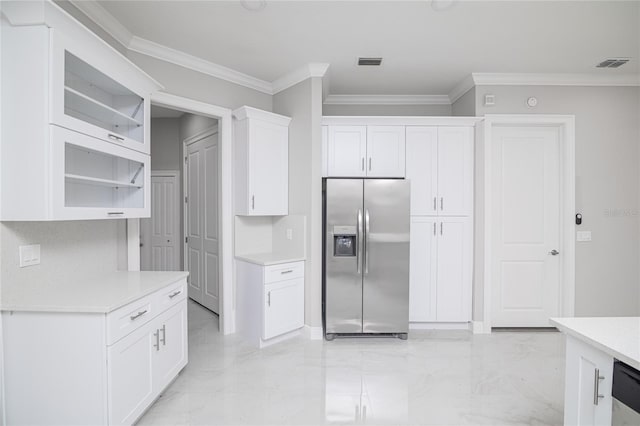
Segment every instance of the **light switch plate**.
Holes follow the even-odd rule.
[[[40,264],[40,245],[38,244],[33,245],[19,246],[19,266],[24,267],[36,265]]]
[[[287,228],[289,229],[286,229],[286,236],[288,240],[292,240],[293,234],[293,230],[291,228]]]
[[[580,242],[585,242],[592,241],[592,235],[591,231],[578,231],[577,234],[577,241]]]

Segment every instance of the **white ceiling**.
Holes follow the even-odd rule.
[[[472,72],[493,73],[590,73],[602,75],[639,73],[640,41],[640,1],[497,1],[458,1],[448,10],[436,11],[431,1],[286,1],[267,0],[264,9],[257,11],[248,10],[238,1],[99,1],[101,5],[134,35],[181,51],[267,81],[272,81],[310,62],[330,62],[331,94],[444,95]],[[595,69],[597,63],[611,56],[633,58],[629,63],[618,69]],[[356,67],[357,56],[383,56],[382,67]]]

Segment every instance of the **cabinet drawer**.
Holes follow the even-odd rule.
[[[165,288],[159,291],[156,301],[158,307],[157,312],[164,312],[172,306],[183,300],[187,298],[186,284],[186,280],[181,280],[181,281]]]
[[[304,276],[304,261],[295,262],[266,266],[264,272],[264,282],[268,283],[302,277]]]
[[[108,314],[106,318],[107,338],[107,345],[110,345],[137,329],[137,328],[151,320],[158,312],[155,307],[153,302],[155,293],[126,305]]]

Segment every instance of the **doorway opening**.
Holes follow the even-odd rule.
[[[163,93],[152,96],[151,119],[151,218],[140,220],[140,270],[183,270],[189,272],[188,285],[190,298],[219,316],[219,328],[225,335],[235,332],[235,314],[231,306],[232,289],[231,204],[231,173],[229,168],[231,156],[231,110]]]

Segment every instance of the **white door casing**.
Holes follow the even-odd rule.
[[[185,243],[185,263],[190,273],[188,281],[189,285],[189,297],[216,313],[219,312],[219,244],[218,232],[219,180],[219,150],[217,129],[203,133],[185,142],[185,192],[186,196],[185,207],[185,235],[187,239]]]
[[[180,225],[179,208],[179,171],[151,171],[151,219],[141,219],[140,226],[141,247],[140,252],[141,270],[154,271],[172,271],[181,270],[180,259],[180,234],[179,229]]]
[[[575,288],[575,228],[573,216],[575,212],[575,139],[574,116],[541,115],[487,115],[480,132],[483,140],[484,172],[484,237],[483,318],[477,329],[489,333],[492,326],[549,326],[547,316],[555,304],[555,315],[573,316]],[[522,151],[530,150],[531,161],[522,161],[523,153],[519,151],[517,143],[506,152],[510,160],[496,159],[494,154],[503,152],[498,146],[508,139],[508,129],[515,132],[519,129],[525,129],[519,140]],[[532,178],[532,162],[539,168],[556,169],[556,189],[550,192],[540,180],[549,182],[552,178],[547,171],[543,178]],[[540,200],[540,196],[556,200],[556,207],[540,209],[533,199]],[[533,141],[535,137],[549,139],[537,153]],[[554,281],[543,278],[555,274],[557,291],[551,295],[547,294]],[[555,226],[549,217],[538,218],[540,212],[548,217],[555,208],[556,214]],[[503,171],[507,172],[506,192],[500,182]],[[527,169],[527,173],[516,173],[517,162]],[[531,287],[534,282],[547,286],[547,290]],[[550,151],[556,145],[556,161]],[[554,249],[560,253],[556,256],[548,254]],[[555,240],[550,237],[556,225]],[[537,245],[536,257],[531,255]],[[522,184],[528,189],[516,188]],[[502,314],[493,321],[497,312]],[[546,247],[547,243],[556,247]]]

